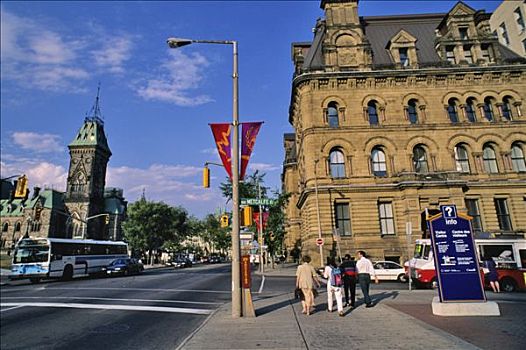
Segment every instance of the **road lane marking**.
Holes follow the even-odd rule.
[[[261,294],[264,286],[265,280],[265,275],[263,275],[262,278],[261,284],[259,289],[257,293],[260,294]]]
[[[25,306],[34,307],[47,307],[70,308],[95,309],[130,311],[151,311],[156,312],[181,313],[203,315],[210,315],[215,310],[202,309],[180,308],[176,308],[152,306],[115,305],[101,304],[64,303],[61,303],[25,302],[23,303],[1,303],[0,306],[16,306],[21,307]]]
[[[0,312],[3,312],[11,310],[16,309],[23,307],[23,305],[20,305],[16,306],[4,309],[1,309]]]
[[[82,287],[84,288],[76,287],[77,288],[69,287],[49,287],[45,289],[46,291],[53,290],[79,290],[77,291],[84,290],[118,290],[141,291],[146,291],[169,292],[189,292],[206,293],[229,294],[232,292],[230,291],[216,291],[212,290],[184,289],[169,289],[147,288],[129,288],[123,287],[125,288],[107,287]]]
[[[140,299],[118,298],[87,297],[54,297],[50,296],[50,297],[46,296],[38,297],[29,297],[22,296],[18,297],[3,297],[2,299],[47,299],[69,299],[92,300],[97,300],[120,301],[145,302],[171,303],[195,304],[208,305],[221,305],[224,303],[216,302],[206,302],[192,301],[176,300],[172,300]]]

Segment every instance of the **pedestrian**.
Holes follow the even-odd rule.
[[[361,289],[364,296],[364,301],[367,308],[374,306],[369,295],[369,289],[372,276],[375,280],[375,283],[378,283],[378,278],[375,273],[372,263],[367,257],[366,253],[362,250],[357,251],[357,257],[358,259],[356,265],[358,280]]]
[[[304,297],[302,301],[302,314],[310,315],[312,310],[314,306],[314,298],[313,289],[315,284],[318,288],[320,284],[318,280],[317,274],[315,270],[310,263],[311,259],[309,255],[305,255],[302,259],[302,264],[298,266],[296,273],[296,288],[300,288]]]
[[[494,293],[500,293],[500,286],[498,280],[498,273],[496,269],[496,265],[495,262],[492,257],[488,256],[486,256],[483,261],[484,278],[488,280],[491,287]]]
[[[355,308],[356,288],[356,279],[357,275],[356,270],[356,262],[350,254],[346,254],[344,257],[344,260],[340,266],[341,271],[343,276],[343,284],[344,288],[345,302],[344,307],[348,307]],[[349,293],[350,295],[350,301],[349,298]]]
[[[328,262],[324,270],[324,276],[327,280],[327,298],[328,312],[333,312],[333,294],[336,299],[337,307],[339,316],[344,316],[343,308],[342,293],[342,286],[343,282],[340,268],[337,265],[334,258],[328,258]]]

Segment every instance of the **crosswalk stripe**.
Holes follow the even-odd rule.
[[[48,307],[71,308],[96,309],[114,310],[133,311],[151,311],[156,312],[179,313],[206,315],[213,313],[213,310],[203,309],[181,308],[177,308],[153,306],[142,306],[126,305],[94,304],[72,303],[55,303],[33,302],[26,302],[20,303],[1,303],[0,307],[13,307],[17,306],[21,307],[25,306],[34,307]]]

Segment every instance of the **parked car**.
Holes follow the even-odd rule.
[[[408,276],[407,276],[404,268],[399,264],[395,262],[389,261],[378,261],[373,264],[374,270],[375,268],[375,273],[379,280],[397,280],[400,282],[404,283],[408,281]]]
[[[172,265],[176,268],[181,268],[192,267],[192,262],[190,259],[182,257],[179,257],[172,261]]]
[[[118,275],[123,275],[140,274],[144,269],[143,264],[136,259],[132,258],[120,258],[122,259],[117,259],[113,261],[107,266],[102,268],[103,273],[109,276]]]
[[[218,256],[210,256],[209,259],[209,263],[212,264],[221,263],[221,258]]]

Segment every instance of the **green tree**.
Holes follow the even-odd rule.
[[[273,198],[277,198],[277,204],[268,208],[269,216],[266,227],[264,231],[264,236],[265,242],[268,246],[269,253],[273,255],[281,252],[283,244],[284,233],[284,223],[285,219],[284,210],[285,206],[291,194],[281,193],[276,189],[273,193]],[[248,175],[243,182],[239,185],[240,198],[259,198],[259,188],[261,191],[261,198],[266,198],[268,189],[264,185],[264,178],[266,174],[261,174],[256,170],[252,175]],[[231,182],[228,178],[227,181],[219,185],[224,197],[230,200],[232,199],[232,187]],[[273,240],[271,240],[270,234],[273,234]],[[257,211],[259,207],[255,206],[254,209]]]
[[[205,242],[209,244],[213,250],[219,250],[224,255],[229,248],[231,244],[231,237],[229,228],[221,228],[219,220],[215,215],[209,214],[202,221],[202,236]]]
[[[123,227],[126,239],[134,251],[147,252],[151,263],[153,254],[167,242],[178,242],[185,237],[188,232],[187,218],[187,214],[186,210],[180,207],[172,207],[162,202],[147,201],[144,197],[140,199],[128,207],[127,220],[123,223]]]

